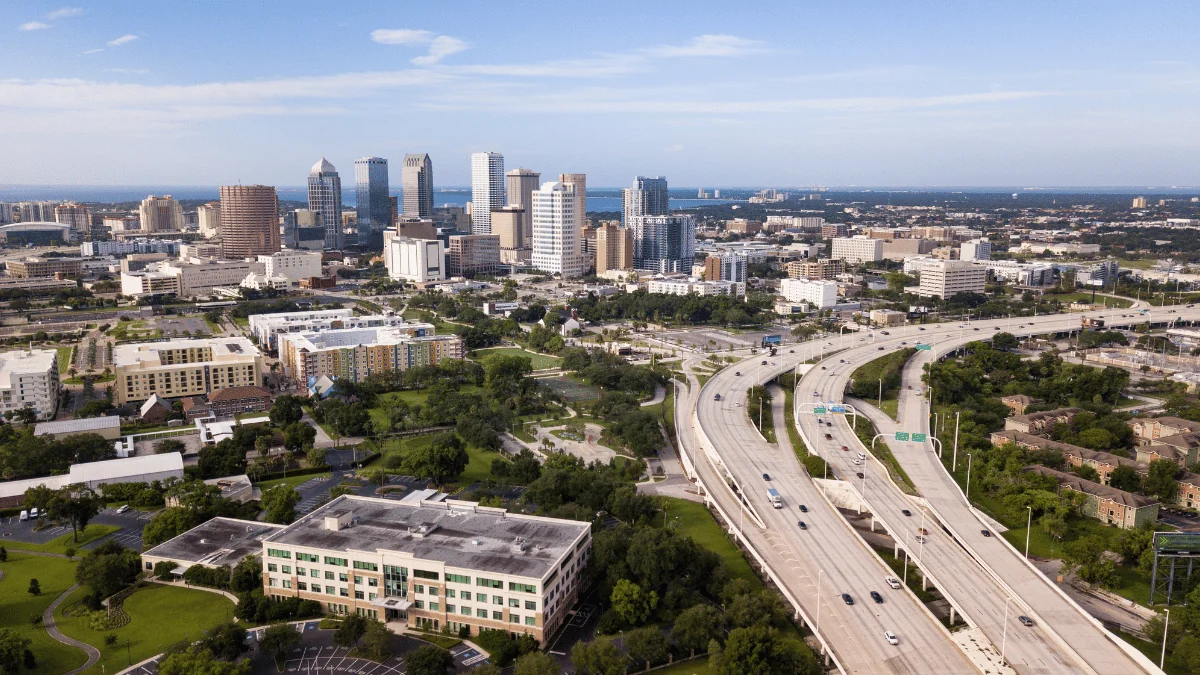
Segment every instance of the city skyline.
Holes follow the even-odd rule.
[[[443,185],[468,185],[470,153],[492,147],[522,167],[571,166],[588,172],[594,185],[619,186],[635,175],[669,175],[677,185],[1066,186],[1200,185],[1200,167],[1195,162],[1197,77],[1186,44],[1200,9],[1182,4],[1155,7],[1153,32],[1134,30],[1116,4],[1050,7],[1025,2],[958,13],[940,8],[850,6],[836,13],[778,4],[727,17],[713,4],[576,8],[559,17],[528,7],[481,7],[464,3],[398,8],[382,5],[340,7],[301,2],[282,13],[253,6],[222,14],[208,6],[111,4],[101,7],[10,3],[0,8],[7,31],[7,79],[0,84],[0,139],[19,161],[0,168],[0,182],[18,184],[297,185],[311,157],[326,155],[341,167],[366,154],[399,160],[408,152],[427,152],[438,164]],[[293,36],[320,25],[336,57],[314,63]]]

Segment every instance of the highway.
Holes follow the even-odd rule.
[[[1145,658],[1126,649],[1026,563],[1001,538],[982,536],[982,525],[930,451],[915,444],[889,444],[931,508],[928,514],[891,482],[882,466],[871,460],[858,467],[851,462],[861,446],[841,414],[821,419],[834,425],[817,427],[817,415],[801,414],[799,426],[811,445],[860,491],[887,528],[907,544],[911,554],[948,599],[1005,652],[1011,666],[1019,672],[1040,673],[1074,672],[1127,673],[1157,671]],[[793,456],[766,443],[749,422],[744,406],[746,387],[770,379],[811,355],[813,345],[801,344],[762,365],[759,355],[722,371],[709,380],[694,405],[701,430],[694,442],[711,442],[719,461],[736,482],[745,485],[749,501],[768,527],[762,536],[782,552],[787,564],[776,569],[798,585],[812,584],[813,569],[822,570],[822,595],[849,592],[856,597],[880,588],[883,563],[863,546],[836,512],[825,505]],[[921,365],[959,345],[995,333],[997,328],[1020,335],[1079,329],[1080,316],[1102,316],[1111,326],[1144,322],[1147,317],[1126,309],[1111,311],[1007,320],[941,324],[892,330],[890,337],[877,333],[870,344],[861,334],[823,340],[824,351],[844,349],[812,368],[799,384],[797,401],[839,402],[851,372],[860,365],[898,348],[919,338],[935,347],[907,370],[905,384],[918,389]],[[929,623],[933,620],[914,602],[892,602],[895,591],[878,611],[864,616],[841,604],[833,613],[864,636],[892,629],[905,643],[920,642],[919,654],[899,654],[888,667],[894,673],[911,667],[920,672],[953,672],[952,667]],[[923,398],[915,393],[903,398],[901,415],[905,431],[924,431],[928,427]],[[1168,307],[1150,311],[1156,323],[1171,318],[1200,318],[1200,310]],[[770,485],[781,491],[787,506],[782,512],[766,507],[764,472],[773,476]],[[852,640],[826,634],[836,654],[858,655],[861,647]],[[793,520],[796,499],[809,506],[808,531],[800,531]],[[897,430],[876,410],[872,416],[882,432]],[[1028,629],[1015,621],[1020,613],[1033,617],[1038,625]],[[875,672],[856,662],[842,662],[847,672]],[[924,526],[931,532],[923,545],[915,540],[916,528]],[[938,519],[957,535],[958,543],[942,532]],[[722,402],[713,401],[714,393],[722,393]],[[747,526],[748,537],[759,528]],[[907,507],[914,516],[900,514]]]

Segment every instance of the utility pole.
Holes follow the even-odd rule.
[[[879,382],[878,405],[881,409],[882,401],[882,377],[881,379],[880,377]]]
[[[956,420],[952,466],[952,471],[956,471],[957,453],[958,448],[959,430],[960,411],[956,411]]]
[[[1026,544],[1025,547],[1025,556],[1028,560],[1029,556],[1030,534],[1031,526],[1032,506],[1027,506],[1028,511],[1027,522]]]
[[[969,503],[970,478],[971,470],[971,461],[972,457],[970,452],[967,455],[968,459],[968,463],[967,478],[965,494]]]

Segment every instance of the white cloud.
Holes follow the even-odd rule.
[[[108,41],[107,45],[111,47],[117,47],[134,41],[138,39],[138,35],[127,34],[118,38]]]
[[[388,45],[422,46],[431,42],[434,37],[433,33],[427,30],[407,29],[376,29],[370,35],[372,40],[377,43]]]
[[[102,48],[95,48],[93,49],[89,49],[82,53],[85,55],[87,55],[101,52],[106,51]]]
[[[720,34],[706,34],[695,37],[685,45],[662,45],[641,50],[641,52],[654,57],[711,57],[740,56],[761,50],[763,43],[759,41],[742,38],[737,36]]]
[[[19,30],[24,31],[33,31],[51,28],[50,24],[37,21],[31,21],[23,24],[19,27]]]
[[[47,18],[52,20],[75,17],[80,15],[83,13],[83,9],[79,7],[65,7],[47,14]]]
[[[426,55],[413,58],[410,62],[417,65],[426,66],[437,64],[445,57],[466,50],[467,43],[459,39],[444,35],[436,35],[431,31],[420,29],[376,29],[370,34],[373,41],[384,45],[400,45],[414,47],[429,45],[429,49]]]

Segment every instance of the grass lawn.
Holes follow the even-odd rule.
[[[898,398],[885,398],[878,407],[893,420],[897,420],[898,410]]]
[[[1089,303],[1093,302],[1091,293],[1085,292],[1075,292],[1077,293],[1055,294],[1047,294],[1042,297],[1046,300],[1056,300],[1063,304],[1068,304],[1074,302],[1084,302]],[[1106,305],[1110,307],[1127,308],[1131,306],[1134,301],[1129,299],[1119,299],[1098,295],[1095,296],[1095,304]]]
[[[876,442],[872,449],[872,440],[877,433],[873,424],[865,417],[860,415],[854,425],[856,434],[866,447],[886,466],[893,481],[907,494],[917,494],[911,480],[901,466],[886,443],[882,439]]]
[[[773,424],[773,414],[767,405],[764,405],[761,410],[752,410],[747,407],[747,413],[753,426],[758,429],[765,439],[770,443],[776,443],[776,435]],[[771,405],[775,404],[772,400]],[[761,427],[759,423],[761,419]]]
[[[63,535],[43,544],[37,544],[6,540],[0,540],[0,544],[2,544],[11,551],[15,549],[64,554],[67,547],[73,547],[78,549],[84,544],[120,530],[119,526],[91,524],[80,534],[78,542],[74,541],[71,533]]]
[[[75,563],[60,559],[14,553],[10,549],[8,562],[0,564],[5,576],[0,582],[0,627],[14,631],[18,636],[32,640],[31,650],[36,656],[37,668],[32,671],[21,671],[50,675],[67,672],[86,663],[86,656],[82,651],[54,641],[46,632],[42,625],[32,626],[31,617],[40,616],[45,608],[74,583]],[[32,596],[27,591],[30,578],[37,578],[41,589],[40,596]]]
[[[264,492],[269,489],[278,485],[286,485],[295,488],[313,478],[323,476],[327,476],[330,474],[305,474],[301,475],[293,476],[254,483],[258,487]]]
[[[408,308],[401,316],[406,320],[416,322],[425,320],[421,316],[428,314],[433,316],[427,321],[434,326],[436,334],[454,334],[455,325],[445,321],[431,312],[415,308]]]
[[[70,368],[72,363],[71,358],[74,349],[73,345],[68,347],[56,347],[58,367],[60,373],[65,374]]]
[[[530,358],[533,371],[558,368],[563,361],[560,357],[533,352],[517,347],[505,347],[501,348],[482,349],[472,352],[471,358],[480,362],[492,355],[515,356]]]
[[[494,460],[503,458],[499,452],[485,450],[470,445],[466,447],[469,458],[469,462],[465,470],[454,482],[462,487],[475,482],[482,482],[491,478],[491,465]],[[431,444],[435,434],[424,435],[404,438],[391,438],[386,440],[383,445],[382,452],[384,456],[395,454],[403,454],[415,449],[426,447]]]
[[[230,317],[234,324],[239,328],[243,329],[247,329],[249,324],[248,318],[238,317]]]
[[[709,665],[708,656],[701,656],[691,660],[654,670],[655,675],[712,675],[716,671]]]
[[[367,410],[373,422],[386,424],[390,422],[387,411],[398,401],[402,401],[411,406],[424,405],[428,395],[426,390],[403,390],[395,392],[388,392],[377,396],[375,406]],[[480,388],[473,385],[463,385],[458,389],[462,393],[478,392]],[[328,428],[324,425],[320,425],[325,429],[328,434]]]
[[[1143,270],[1152,269],[1154,265],[1157,261],[1150,259],[1140,259],[1118,258],[1118,261],[1121,268],[1126,269],[1141,269]]]
[[[88,616],[65,617],[56,611],[56,621],[61,631],[66,635],[91,644],[101,650],[101,660],[86,673],[113,673],[161,652],[169,646],[181,640],[198,640],[209,629],[232,620],[234,603],[224,597],[210,592],[177,587],[149,584],[146,588],[136,591],[126,599],[123,606],[131,621],[123,627],[103,632],[93,630],[88,624]],[[110,648],[104,647],[104,636],[110,632],[118,637],[117,645]],[[81,588],[73,593],[69,601],[78,600],[86,591]]]

